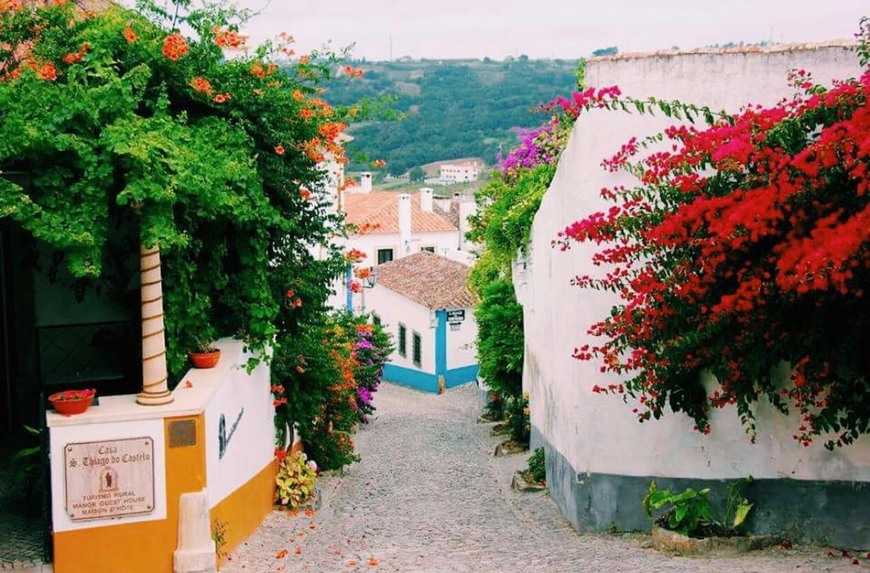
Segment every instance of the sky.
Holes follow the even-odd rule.
[[[593,50],[616,45],[621,53],[674,48],[689,49],[730,42],[756,42],[799,43],[853,38],[861,16],[870,16],[870,2],[863,0],[603,0],[593,3],[586,0],[297,0],[236,0],[237,5],[259,12],[245,29],[255,44],[284,32],[294,36],[298,54],[319,48],[329,41],[334,49],[356,44],[352,54],[356,59],[387,60],[403,57],[443,59],[468,57],[502,59],[511,56],[575,59],[590,56]]]

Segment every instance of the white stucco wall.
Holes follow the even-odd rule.
[[[472,308],[465,308],[465,320],[458,325],[458,330],[453,330],[449,324],[447,326],[447,368],[448,370],[477,364],[477,352],[476,348],[477,326]]]
[[[758,408],[758,443],[751,444],[732,409],[713,412],[711,436],[704,436],[692,431],[693,422],[681,413],[640,425],[622,399],[592,393],[591,387],[619,381],[600,372],[595,362],[581,362],[570,357],[574,348],[593,341],[586,333],[589,326],[604,317],[615,300],[608,294],[570,286],[573,276],[602,272],[590,264],[595,245],[575,245],[567,253],[551,247],[551,240],[570,223],[610,206],[599,197],[599,189],[621,183],[633,183],[628,175],[607,173],[599,166],[602,159],[611,157],[629,138],[655,133],[674,121],[600,110],[582,114],[576,125],[553,182],[535,219],[527,270],[517,283],[518,297],[524,308],[526,352],[524,387],[531,395],[532,424],[544,439],[565,457],[576,471],[637,476],[663,476],[701,478],[735,478],[740,477],[870,481],[870,440],[866,436],[853,446],[830,453],[819,442],[805,449],[791,438],[798,420],[784,417],[767,407]],[[587,83],[600,87],[618,84],[625,94],[643,98],[651,95],[736,111],[745,103],[771,104],[793,91],[786,84],[786,73],[793,68],[807,68],[818,81],[828,84],[832,78],[858,77],[860,69],[853,53],[842,47],[794,47],[770,52],[672,55],[590,61],[587,71]]]
[[[383,286],[377,285],[371,289],[367,289],[366,296],[366,310],[376,313],[381,320],[387,331],[392,334],[395,350],[391,355],[389,362],[394,365],[431,374],[435,373],[435,343],[434,312]],[[398,352],[398,328],[400,322],[407,327],[407,352],[405,357],[400,356]],[[413,350],[412,335],[414,331],[421,335],[421,367],[413,364]]]
[[[401,247],[398,233],[372,233],[358,237],[353,237],[347,240],[347,249],[354,248],[366,253],[367,257],[360,265],[365,266],[373,266],[377,264],[377,250],[382,249],[394,249],[394,260],[420,251],[424,247],[436,247],[436,253],[444,255],[446,252],[459,250],[459,231],[453,231],[443,232],[412,233],[408,252],[404,252]]]

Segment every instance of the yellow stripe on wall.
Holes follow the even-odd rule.
[[[273,508],[277,464],[273,462],[268,465],[244,485],[211,509],[212,528],[213,532],[217,529],[221,531],[220,547],[218,548],[219,566],[224,563],[228,554],[253,533]]]

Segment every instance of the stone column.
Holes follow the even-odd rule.
[[[168,377],[166,359],[165,331],[163,313],[162,279],[160,267],[159,246],[148,248],[142,242],[140,249],[142,322],[142,345],[143,379],[142,391],[137,397],[137,403],[144,405],[162,405],[171,403],[174,399],[168,388]]]

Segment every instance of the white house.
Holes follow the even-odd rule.
[[[357,268],[373,267],[420,252],[431,252],[469,265],[471,261],[470,244],[464,238],[469,229],[468,217],[476,212],[476,203],[457,194],[450,198],[435,198],[431,188],[422,188],[414,195],[392,192],[372,191],[370,175],[362,174],[359,186],[350,189],[340,195],[340,208],[345,214],[346,222],[355,226],[359,232],[348,237],[344,242],[346,249],[360,251],[364,256]],[[354,277],[349,268],[347,275],[335,284],[335,294],[330,300],[330,306],[363,311],[377,308],[365,300],[365,292],[350,287]]]
[[[445,163],[440,165],[440,175],[439,179],[442,184],[450,184],[466,182],[477,181],[480,175],[483,166],[482,162],[474,159],[469,161],[465,161],[453,163]]]
[[[475,346],[477,327],[473,314],[473,298],[467,284],[470,267],[430,252],[421,251],[400,259],[378,265],[375,270],[374,286],[367,290],[366,296],[375,318],[394,335],[395,349],[384,371],[384,379],[425,391],[437,392],[442,378],[444,387],[449,388],[476,380],[478,368]]]
[[[424,250],[447,256],[460,248],[460,228],[440,209],[436,209],[432,188],[424,188],[414,195],[382,191],[347,192],[342,196],[342,207],[345,213],[346,222],[357,226],[362,232],[348,241],[348,247],[364,252],[370,265],[380,264]]]

